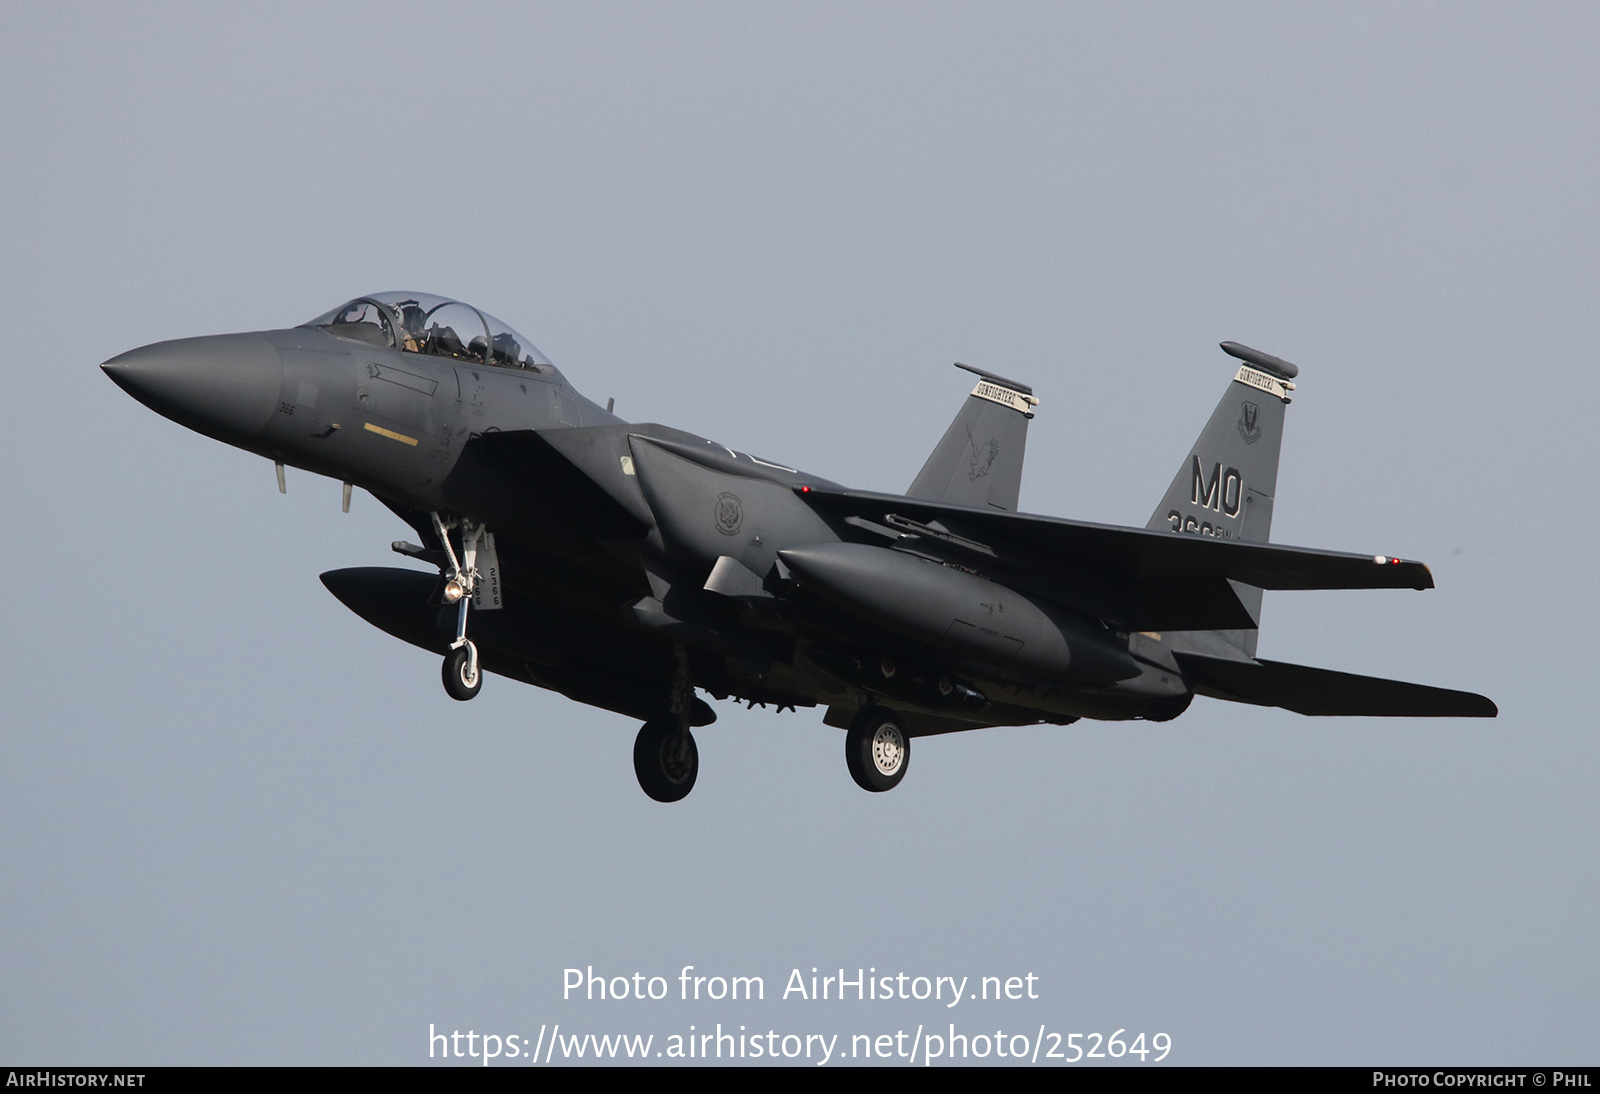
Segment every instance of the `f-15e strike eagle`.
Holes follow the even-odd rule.
[[[1282,430],[1297,366],[1231,341],[1221,347],[1242,364],[1143,530],[1017,513],[1027,427],[1039,402],[1028,386],[963,364],[979,381],[904,496],[858,491],[667,426],[629,423],[584,397],[518,332],[470,305],[417,292],[357,298],[297,328],[166,341],[118,355],[101,368],[131,396],[178,423],[276,462],[281,490],[285,464],[331,477],[371,492],[415,530],[420,542],[392,546],[433,569],[355,568],[323,573],[322,582],[344,605],[389,634],[442,656],[444,688],[458,701],[474,698],[487,671],[642,720],[633,754],[639,785],[658,802],[681,800],[695,784],[699,757],[691,730],[716,718],[696,691],[784,708],[825,706],[824,724],[844,729],[847,768],[864,790],[889,791],[906,775],[912,738],[991,726],[1178,717],[1196,694],[1317,715],[1494,717],[1496,705],[1478,695],[1255,658],[1263,589],[1432,588],[1430,571],[1418,561],[1269,544]]]

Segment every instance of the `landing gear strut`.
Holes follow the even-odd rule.
[[[482,679],[477,648],[466,636],[468,610],[479,579],[476,563],[478,545],[485,532],[484,525],[461,521],[462,556],[459,560],[450,538],[450,531],[458,525],[454,517],[447,520],[434,511],[431,515],[435,532],[443,546],[449,563],[445,571],[445,599],[457,605],[456,635],[442,666],[442,677],[445,690],[454,699],[464,702],[473,698],[481,691]]]
[[[660,802],[676,802],[687,796],[694,786],[698,771],[698,750],[690,729],[694,699],[686,649],[682,643],[674,643],[675,666],[670,699],[670,718],[648,720],[641,728],[634,745],[634,765],[640,786],[649,797]]]
[[[910,739],[898,719],[890,710],[882,707],[867,707],[846,733],[846,761],[851,775],[858,785],[872,793],[891,790],[900,783],[909,765]]]

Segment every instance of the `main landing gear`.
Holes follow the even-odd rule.
[[[665,803],[680,801],[693,789],[698,771],[698,750],[690,729],[696,703],[689,671],[687,651],[682,643],[674,643],[675,664],[671,689],[669,717],[647,721],[640,729],[634,745],[634,766],[640,786],[651,799]]]
[[[673,720],[659,719],[645,722],[637,735],[634,747],[634,765],[640,786],[648,796],[659,802],[667,803],[682,800],[694,787],[698,770],[698,753],[695,741],[687,726],[680,728]]]
[[[905,775],[909,763],[910,739],[898,718],[888,709],[881,707],[867,707],[857,718],[846,734],[846,761],[851,775],[858,785],[869,792],[885,792],[897,786]]]
[[[466,636],[468,612],[479,578],[476,562],[478,545],[485,532],[484,526],[466,521],[459,522],[462,553],[459,560],[450,537],[451,530],[457,526],[456,518],[444,519],[436,512],[431,514],[434,530],[444,549],[449,563],[445,571],[444,599],[457,605],[456,634],[442,665],[442,681],[448,695],[458,701],[467,701],[477,696],[483,685],[477,647]]]

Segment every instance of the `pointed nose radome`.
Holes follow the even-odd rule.
[[[279,402],[282,379],[281,362],[275,347],[259,334],[234,334],[167,341],[135,349],[108,360],[101,366],[108,376],[133,397],[164,416],[207,435],[231,442],[256,436],[267,425]]]

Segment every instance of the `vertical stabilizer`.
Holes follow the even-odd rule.
[[[1222,349],[1243,362],[1148,523],[1147,529],[1259,543],[1269,540],[1285,414],[1298,369],[1291,363],[1232,342],[1223,342]],[[1256,630],[1206,633],[1251,656],[1255,655]],[[1262,590],[1233,581],[1237,596],[1259,623]]]
[[[981,378],[906,493],[908,497],[1012,511],[1018,508],[1028,422],[1038,401],[1029,387],[960,363],[956,366],[976,374]]]

